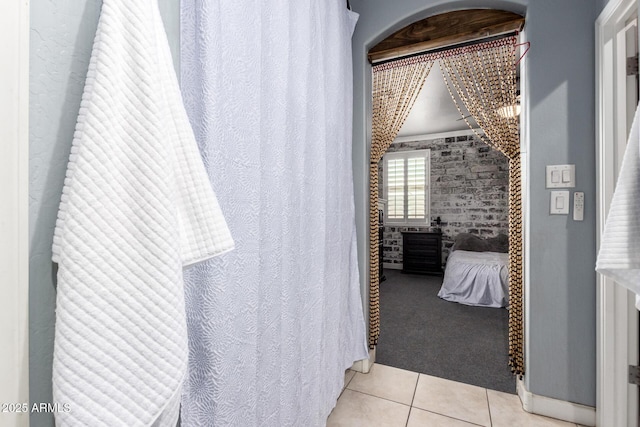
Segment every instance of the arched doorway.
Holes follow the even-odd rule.
[[[396,32],[369,50],[369,60],[373,63],[387,62],[422,54],[426,52],[445,52],[468,45],[502,38],[520,31],[524,24],[524,18],[520,15],[509,12],[487,9],[476,9],[452,12],[434,16],[414,23]],[[522,282],[523,278],[522,233],[522,213],[520,197],[520,156],[519,139],[515,147],[500,150],[510,158],[510,239],[511,245],[509,265],[510,314],[509,319],[509,334],[510,364],[514,373],[522,375],[524,371],[523,348],[524,335],[523,326]],[[377,211],[378,186],[377,165],[386,147],[374,138],[371,149],[372,153],[369,178],[370,186],[370,246],[369,328],[370,332],[369,341],[370,348],[375,348],[379,332],[379,286],[380,272],[379,267],[381,260],[379,241],[379,219]]]

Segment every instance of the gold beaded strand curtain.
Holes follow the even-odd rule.
[[[513,36],[468,46],[428,53],[373,66],[373,127],[370,169],[370,291],[369,346],[374,349],[379,336],[379,304],[378,201],[378,163],[395,138],[406,118],[434,62],[439,61],[448,90],[461,115],[467,123],[485,143],[496,148],[509,159],[509,293],[510,297],[509,318],[509,364],[514,374],[524,375],[523,278],[523,261],[521,175],[519,121],[515,111],[518,101],[515,60],[516,37]],[[484,134],[478,132],[463,112],[462,105],[467,109]]]
[[[429,73],[433,62],[418,58],[408,58],[373,66],[373,98],[372,139],[370,159],[370,241],[369,342],[370,348],[374,348],[378,340],[380,320],[379,315],[379,270],[378,231],[379,222],[378,213],[378,164],[383,155],[395,138],[406,119]]]
[[[461,115],[465,117],[460,104],[464,106],[480,128],[484,131],[484,135],[476,132],[481,139],[504,154],[509,159],[509,364],[513,372],[518,375],[524,375],[524,366],[523,287],[523,251],[522,228],[521,173],[519,121],[516,111],[519,102],[517,90],[515,55],[517,37],[508,37],[494,41],[447,51],[440,59],[440,66],[448,89]],[[474,129],[467,116],[465,120],[470,127]]]

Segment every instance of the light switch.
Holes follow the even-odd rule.
[[[569,202],[570,192],[566,190],[562,190],[560,191],[551,191],[550,210],[550,214],[558,215],[556,214],[565,215],[569,215]]]
[[[546,165],[546,188],[572,188],[576,186],[575,173],[575,165]]]

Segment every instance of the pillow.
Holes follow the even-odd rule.
[[[458,250],[462,250],[480,252],[488,251],[489,247],[488,243],[483,239],[475,235],[467,233],[461,233],[456,236],[454,241],[454,245],[452,247],[452,251]]]
[[[490,248],[489,251],[494,252],[507,253],[509,250],[509,240],[507,235],[503,234],[499,234],[498,236],[491,238],[487,239],[487,242]]]
[[[509,248],[508,241],[508,237],[504,234],[499,234],[498,236],[487,239],[486,240],[476,235],[467,233],[460,233],[455,238],[451,251],[460,250],[479,252],[496,252],[507,253]]]

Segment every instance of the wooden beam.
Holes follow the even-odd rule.
[[[511,32],[522,30],[525,20],[523,16],[511,12],[489,9],[471,9],[451,12],[433,16],[411,24],[394,33],[369,50],[368,56],[369,61],[373,63],[395,58],[407,56],[435,49],[456,45]]]

